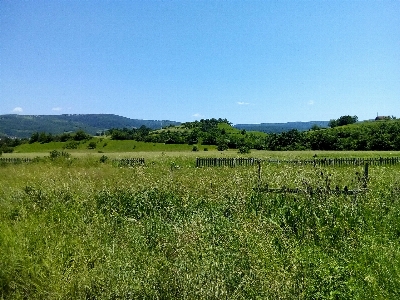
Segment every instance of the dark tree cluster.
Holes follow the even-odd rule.
[[[36,132],[32,134],[29,140],[29,143],[33,143],[37,142],[41,143],[58,142],[75,141],[77,142],[87,140],[91,138],[91,136],[82,130],[79,130],[74,133],[64,133],[60,135],[53,135],[50,133],[40,132]]]
[[[20,145],[26,141],[25,139],[12,138],[8,137],[0,137],[0,155],[3,153],[12,153],[15,147],[19,145]]]
[[[214,145],[219,150],[238,149],[240,153],[248,153],[250,149],[280,151],[307,150],[400,150],[400,120],[393,119],[384,121],[361,122],[351,126],[343,126],[357,122],[358,118],[354,116],[343,116],[336,120],[332,120],[333,125],[329,128],[321,128],[316,126],[307,131],[299,131],[295,129],[280,133],[265,134],[232,128],[231,123],[225,119],[203,119],[199,121],[183,123],[180,127],[170,127],[159,130],[153,130],[145,126],[138,128],[109,129],[108,134],[115,140],[132,140],[155,143],[175,144],[204,145]],[[33,134],[28,141],[6,137],[0,138],[0,152],[12,152],[14,147],[26,142],[33,143],[46,143],[54,141],[67,142],[64,147],[68,149],[75,149],[81,141],[87,140],[91,137],[81,129],[73,133],[64,133],[60,135],[55,135],[37,132]],[[95,144],[87,146],[95,149]]]
[[[230,122],[225,119],[209,119],[192,122],[183,123],[180,130],[169,128],[159,131],[152,131],[146,128],[136,129],[117,129],[110,131],[113,139],[131,139],[148,142],[172,144],[189,144],[216,145],[218,150],[239,149],[244,153],[249,149],[280,151],[307,150],[400,150],[400,121],[394,120],[386,122],[368,122],[360,123],[354,126],[342,126],[357,123],[357,116],[343,116],[335,121],[333,128],[324,129],[316,126],[308,131],[299,131],[295,129],[278,134],[274,133],[262,135],[253,132],[232,130]]]
[[[124,128],[120,129],[116,128],[113,128],[107,131],[107,134],[111,136],[111,139],[116,140],[128,140],[145,141],[152,129],[143,125],[139,128]]]
[[[342,116],[339,118],[330,120],[328,126],[332,128],[336,127],[341,126],[352,124],[358,122],[358,118],[357,116],[353,116],[345,115],[347,116]]]

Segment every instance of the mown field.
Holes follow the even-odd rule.
[[[260,178],[258,166],[195,168],[195,156],[238,156],[236,151],[104,153],[91,153],[76,150],[71,157],[50,159],[46,153],[32,152],[29,156],[38,158],[30,163],[0,164],[0,299],[400,299],[400,166],[369,166],[368,191],[351,195],[333,192],[336,187],[358,190],[362,187],[363,166],[321,167],[286,164],[262,163]],[[274,152],[254,151],[247,156],[263,158],[308,158],[317,153],[318,157],[360,157],[400,155],[392,152]],[[131,167],[118,167],[111,159],[120,157],[144,157],[147,164]],[[267,193],[261,190],[267,185],[271,187],[299,188],[300,193]],[[12,153],[2,157],[26,157],[25,153]],[[99,162],[102,155],[110,157],[103,163]]]

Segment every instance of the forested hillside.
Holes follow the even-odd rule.
[[[143,129],[113,129],[109,131],[112,139],[132,139],[140,141],[176,144],[186,143],[190,144],[217,145],[219,150],[224,150],[230,148],[236,149],[283,150],[400,150],[400,120],[367,121],[331,128],[321,128],[316,126],[307,131],[291,130],[278,134],[274,133],[270,134],[254,131],[239,130],[231,126],[230,122],[225,119],[210,119],[184,123],[178,127],[172,127],[161,130],[153,131]]]
[[[203,119],[199,121],[183,123],[177,127],[172,125],[159,129],[153,129],[144,125],[137,128],[132,127],[112,128],[104,132],[106,139],[117,140],[130,140],[147,143],[178,144],[184,144],[193,145],[193,151],[199,150],[199,145],[214,145],[218,150],[237,149],[241,153],[248,153],[251,149],[276,151],[307,150],[400,150],[400,120],[394,119],[390,120],[368,121],[328,128],[321,128],[316,126],[307,131],[301,131],[294,129],[286,132],[266,134],[262,132],[241,130],[234,128],[228,120],[219,118],[220,119]],[[71,133],[64,133],[56,135],[43,132],[34,132],[29,139],[24,140],[7,138],[0,138],[0,152],[12,152],[13,148],[23,143],[39,143],[60,142],[65,143],[64,148],[69,149],[76,149],[81,141],[90,139],[90,135],[81,129]]]
[[[308,122],[298,122],[276,123],[272,123],[250,124],[238,124],[234,125],[234,127],[241,130],[244,129],[248,131],[258,131],[266,133],[280,133],[288,131],[295,129],[301,131],[305,131],[315,127],[325,128],[328,127],[329,121],[312,121]]]
[[[11,137],[23,138],[27,138],[36,132],[44,132],[54,134],[61,134],[65,132],[72,132],[81,129],[90,134],[93,135],[111,128],[119,128],[128,127],[126,128],[145,126],[155,130],[170,125],[179,125],[179,122],[164,120],[148,120],[132,119],[112,114],[75,114],[53,115],[19,115],[11,114],[9,115],[0,115],[0,136],[3,135]]]

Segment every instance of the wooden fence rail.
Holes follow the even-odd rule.
[[[0,158],[0,162],[3,163],[28,163],[32,161],[32,159],[28,158]]]
[[[325,158],[305,159],[289,160],[269,159],[245,158],[196,158],[196,167],[203,167],[226,166],[234,167],[237,166],[251,166],[257,164],[258,162],[269,163],[281,163],[292,164],[305,165],[322,166],[326,166],[363,165],[367,164],[372,165],[394,165],[400,163],[400,157],[382,157],[378,158]]]

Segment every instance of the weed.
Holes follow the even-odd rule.
[[[352,166],[323,168],[282,164],[267,164],[244,167],[194,168],[193,157],[201,153],[172,154],[167,152],[146,154],[146,165],[140,163],[133,168],[116,168],[110,163],[100,163],[116,158],[116,154],[82,156],[78,159],[64,160],[58,150],[53,159],[42,158],[31,164],[12,164],[0,169],[0,285],[0,299],[83,298],[133,298],[194,299],[215,298],[250,299],[259,298],[312,299],[336,298],[395,299],[399,297],[400,277],[397,263],[400,259],[400,202],[398,166],[370,166],[367,192],[356,196],[331,192],[336,186],[363,187],[362,167]],[[260,186],[297,188],[305,193],[265,193],[255,187]],[[74,161],[66,169],[66,161]]]

